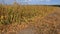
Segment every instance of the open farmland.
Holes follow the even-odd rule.
[[[43,5],[40,6],[36,5],[38,6],[34,5],[36,6],[30,5],[32,6],[26,5],[24,6],[20,5],[16,4],[18,5],[13,4],[15,5],[0,5],[0,34],[60,34],[59,27],[60,22],[59,24],[60,18],[59,20],[60,16],[60,12],[59,14],[60,10],[60,8],[59,7],[51,6],[41,6]]]

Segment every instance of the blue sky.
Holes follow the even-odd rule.
[[[41,5],[39,4],[48,5],[60,5],[60,0],[16,0],[17,3],[26,4],[28,4],[35,5],[33,4],[38,5],[36,4]],[[15,1],[13,0],[6,0],[2,1],[4,0],[0,0],[0,3],[4,3],[3,2],[6,4],[11,4]]]

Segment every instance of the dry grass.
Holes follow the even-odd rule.
[[[50,7],[46,6],[27,6],[15,5],[10,5],[12,6],[8,5],[4,5],[6,6],[2,5],[2,7],[0,4],[0,21],[1,19],[0,23],[3,24],[8,24],[18,22],[18,23],[23,22],[25,22],[37,16],[38,18],[38,16],[42,17],[46,15],[51,12],[53,12],[56,8],[55,7],[51,7],[50,5]]]
[[[51,22],[45,23],[44,21],[46,21],[46,20],[44,20],[44,19],[48,15],[57,11],[57,9],[60,9],[58,7],[52,7],[52,6],[22,6],[22,5],[0,5],[0,23],[1,25],[0,25],[0,32],[1,32],[1,34],[3,33],[6,33],[9,34],[9,32],[11,33],[12,32],[14,33],[15,32],[15,33],[26,28],[24,29],[32,26],[36,28],[38,33],[37,34],[42,34],[43,33],[43,34],[49,34],[50,33],[51,34],[52,32],[49,32],[50,31],[50,28],[53,28],[53,25],[51,25],[51,27],[50,27],[50,24],[47,24]],[[53,32],[55,31],[52,29],[51,30],[53,30]],[[46,29],[48,27],[48,30]],[[47,33],[45,33],[45,30]],[[53,34],[55,34],[55,33],[53,33]],[[49,19],[49,18],[48,18]],[[42,19],[43,19],[43,20]],[[42,20],[42,21],[41,20]],[[43,30],[43,31],[42,31]],[[41,31],[41,32],[40,32]]]

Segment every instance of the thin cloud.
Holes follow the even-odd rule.
[[[40,1],[46,1],[47,2],[52,0],[37,0]]]
[[[25,0],[22,2],[28,2],[33,0]]]
[[[52,0],[45,0],[49,2]]]
[[[44,0],[39,0],[42,1],[46,1]]]
[[[33,1],[38,2],[36,1],[40,2],[38,1],[43,2],[48,2],[52,0],[20,0],[20,2],[35,2]]]

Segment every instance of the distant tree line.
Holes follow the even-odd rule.
[[[60,5],[51,5],[53,6],[60,7]]]

